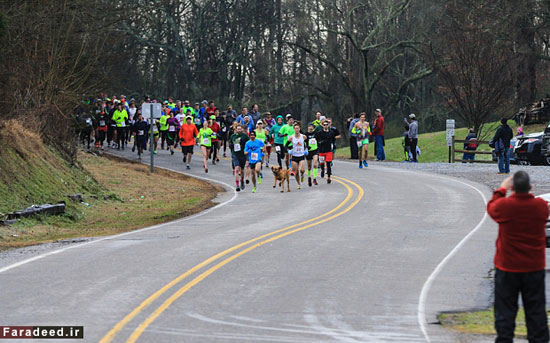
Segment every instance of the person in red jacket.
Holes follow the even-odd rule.
[[[375,112],[374,129],[373,127],[372,133],[374,137],[375,146],[375,150],[377,161],[381,161],[385,160],[384,143],[384,139],[385,121],[380,109],[376,109]]]
[[[186,169],[190,169],[190,163],[192,158],[193,152],[193,148],[195,144],[195,139],[198,135],[198,131],[197,127],[193,123],[193,117],[189,115],[186,118],[186,122],[181,127],[179,131],[179,136],[181,144],[183,156],[183,163],[186,163]]]
[[[529,175],[523,171],[518,171],[512,176],[505,179],[499,189],[495,190],[492,198],[487,206],[488,213],[499,225],[494,262],[496,268],[495,275],[495,294],[494,307],[495,327],[497,334],[496,342],[513,342],[516,315],[518,310],[518,297],[521,292],[524,309],[529,342],[549,342],[549,332],[547,323],[545,291],[545,256],[546,240],[545,227],[549,214],[548,204],[545,200],[535,197],[529,193],[531,188]],[[513,191],[510,196],[506,197],[507,190]]]

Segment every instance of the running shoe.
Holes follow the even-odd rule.
[[[208,173],[208,168],[205,168],[205,173]]]
[[[216,162],[214,161],[211,162],[213,163],[211,164],[216,165]]]
[[[224,159],[226,157],[226,153],[224,153],[223,155]]]
[[[191,169],[189,164],[188,166],[187,164],[186,168],[187,170]]]
[[[174,155],[174,151],[172,149],[171,151],[171,155]]]
[[[246,180],[246,184],[249,184],[250,182],[247,178]]]
[[[262,172],[261,174],[260,172],[260,178],[263,178],[264,177]]]
[[[254,186],[252,190],[252,193],[255,193],[256,191],[256,187]]]
[[[362,169],[363,167],[363,165],[360,161],[359,166],[359,168]]]
[[[216,158],[216,162],[219,162],[219,158]]]
[[[238,186],[236,189],[237,192],[240,192],[240,188]]]
[[[135,146],[132,147],[132,152],[135,152]]]
[[[269,162],[266,162],[266,167],[269,167]]]
[[[317,186],[318,184],[316,180],[317,179],[313,179],[313,184]]]
[[[327,179],[327,183],[330,184],[331,182],[331,180],[329,176]]]
[[[308,186],[311,187],[312,185],[312,181],[311,177],[308,177]]]
[[[299,186],[298,184],[297,189],[300,190],[301,188],[300,184]]]
[[[363,160],[363,165],[364,167],[368,167],[368,164],[366,160],[364,162]]]
[[[155,150],[154,149],[153,154],[157,154],[157,150]]]

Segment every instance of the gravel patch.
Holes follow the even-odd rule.
[[[452,164],[448,163],[414,163],[392,162],[383,162],[369,161],[369,165],[396,168],[409,170],[436,173],[474,181],[486,185],[492,189],[498,188],[507,175],[498,175],[498,168],[496,164],[470,164],[456,163]],[[511,175],[515,172],[521,170],[526,171],[530,176],[533,187],[532,192],[536,195],[550,193],[550,166],[528,166],[510,165]]]

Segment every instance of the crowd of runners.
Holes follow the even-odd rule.
[[[317,112],[315,120],[309,123],[300,123],[290,114],[273,116],[269,111],[262,115],[258,110],[258,105],[254,104],[251,108],[243,107],[238,115],[230,104],[224,112],[216,107],[214,101],[204,101],[192,104],[188,101],[174,101],[171,97],[162,102],[162,116],[151,125],[141,112],[141,107],[146,103],[157,102],[148,97],[138,103],[133,99],[128,100],[122,96],[118,98],[101,97],[90,102],[91,111],[79,109],[77,114],[85,126],[80,131],[80,137],[84,145],[97,150],[103,150],[107,148],[120,150],[131,149],[137,153],[139,161],[148,147],[155,155],[159,149],[170,151],[173,156],[179,145],[183,154],[182,159],[186,169],[191,169],[191,161],[197,149],[202,154],[202,165],[205,173],[223,157],[230,157],[237,191],[243,190],[252,182],[252,192],[256,192],[257,185],[262,183],[264,169],[272,163],[287,171],[295,178],[299,190],[306,180],[310,187],[318,184],[317,177],[326,178],[326,183],[331,183],[333,160],[336,148],[336,140],[341,137],[337,128],[332,125],[332,120]],[[362,144],[368,144],[369,129],[363,115],[353,131],[363,138]],[[153,134],[153,143],[149,144],[151,129]],[[367,167],[366,157],[364,163]]]

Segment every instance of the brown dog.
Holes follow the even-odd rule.
[[[277,182],[278,180],[279,182],[279,186],[283,187],[282,188],[281,192],[284,192],[284,183],[286,179],[287,187],[287,191],[290,192],[289,181],[289,173],[288,169],[284,169],[278,166],[271,166],[271,169],[273,173],[275,178],[273,188],[276,188]]]

